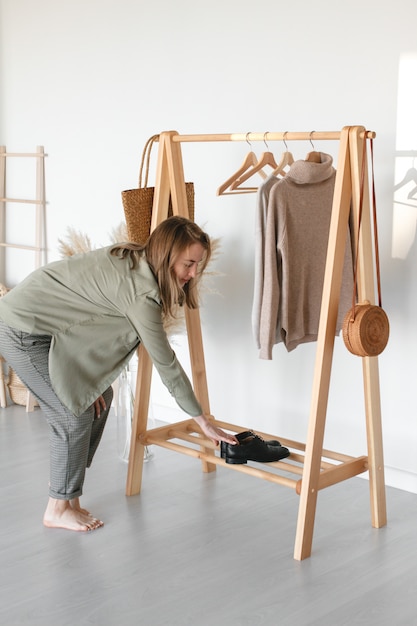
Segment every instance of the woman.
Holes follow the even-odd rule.
[[[175,317],[178,307],[186,304],[191,308],[198,307],[197,284],[210,258],[210,238],[195,224],[186,218],[175,216],[163,221],[153,232],[144,246],[132,243],[116,245],[69,257],[37,269],[0,300],[0,351],[38,401],[50,426],[50,473],[49,498],[43,520],[44,525],[78,531],[94,530],[104,524],[79,505],[86,469],[90,466],[101,438],[112,400],[112,384],[142,341],[162,379],[182,410],[195,419],[205,435],[217,444],[220,440],[234,445],[238,440],[217,427],[203,415],[201,406],[195,396],[190,382],[169,344],[163,324]]]

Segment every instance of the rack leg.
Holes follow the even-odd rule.
[[[140,345],[138,351],[138,365],[136,389],[132,423],[131,441],[128,466],[126,489],[126,495],[130,496],[139,494],[141,489],[142,475],[144,456],[144,446],[140,440],[140,435],[146,431],[149,407],[150,394],[152,371],[152,362],[144,347]]]
[[[294,550],[294,559],[301,560],[308,558],[311,554],[317,499],[321,460],[323,447],[328,395],[333,348],[332,342],[329,351],[325,352],[317,376],[317,382],[314,386],[309,429],[306,446],[305,460],[302,479],[295,545]],[[319,347],[316,362],[320,362]]]
[[[378,357],[366,357],[362,359],[367,437],[371,511],[371,522],[373,527],[378,528],[386,525],[387,521],[382,432]],[[368,193],[364,198],[360,240],[359,245],[359,259],[363,262],[359,264],[358,285],[358,297],[361,302],[367,300],[374,303],[375,296],[373,235],[371,221],[371,212]],[[353,127],[350,132],[350,140],[351,158],[353,166],[352,185],[356,190],[354,198],[358,196],[360,176],[360,168],[362,164],[363,144],[364,139],[360,127]],[[365,162],[365,188],[368,188],[368,176],[367,165]],[[356,205],[355,218],[356,233],[358,226],[357,207]]]
[[[371,522],[373,527],[378,528],[386,525],[387,521],[385,484],[382,430],[380,398],[378,357],[370,358],[366,356],[363,360],[363,367],[366,417],[369,473],[371,513]]]
[[[209,397],[208,393],[200,317],[198,309],[191,310],[187,308],[185,310],[190,358],[194,390],[205,415],[210,415]],[[166,168],[168,175],[174,214],[189,216],[187,206],[187,199],[181,149],[180,144],[172,141],[177,132],[171,131],[160,136],[160,143],[165,155],[165,159],[160,158],[161,169]],[[202,459],[202,468],[204,472],[211,472],[216,470],[216,465]],[[201,447],[204,453],[214,455],[214,451],[208,448]],[[166,181],[167,174],[161,171],[159,177],[161,181]]]
[[[26,406],[26,412],[31,412],[34,410],[35,406],[35,399],[34,397],[28,389],[27,393]]]
[[[5,200],[6,196],[6,159],[5,155],[6,151],[6,146],[0,146],[0,242],[6,242],[6,204]],[[6,249],[2,245],[0,248],[0,282],[4,283],[6,280],[6,273],[5,269],[6,263]]]
[[[0,407],[3,408],[7,407],[6,388],[4,374],[4,361],[3,356],[2,358],[0,354]]]
[[[206,374],[203,345],[199,313],[198,309],[190,310],[186,308],[186,315],[187,329],[189,340],[189,348],[193,379],[193,383],[196,394],[200,402],[205,415],[210,415],[210,408]],[[202,458],[202,471],[208,473],[216,470],[216,464],[207,462]],[[214,450],[201,446],[202,451],[206,454],[214,455]]]
[[[294,555],[295,560],[301,560],[309,557],[311,553],[320,469],[323,445],[334,343],[344,258],[352,192],[351,185],[351,171],[349,149],[349,127],[345,127],[341,135],[338,167],[336,177],[327,253],[316,355],[311,407],[304,468],[302,480]]]

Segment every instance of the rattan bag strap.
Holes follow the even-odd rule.
[[[159,135],[153,135],[146,142],[143,150],[142,155],[139,173],[138,187],[140,188],[148,186],[148,180],[150,160],[151,153],[153,145],[159,138]],[[146,163],[145,176],[143,181],[143,170]]]
[[[376,271],[378,295],[378,302],[380,308],[382,306],[380,271],[379,252],[378,240],[377,223],[376,197],[375,188],[374,163],[373,148],[373,139],[371,136],[370,141],[371,163],[372,195],[372,206],[375,254]],[[363,147],[363,153],[360,184],[360,198],[358,218],[358,223],[356,247],[356,255],[354,273],[352,305],[352,319],[355,319],[355,307],[357,284],[358,263],[360,231],[363,209],[364,184],[366,157],[366,143],[367,139],[365,130],[365,137]]]

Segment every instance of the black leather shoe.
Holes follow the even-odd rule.
[[[240,435],[240,443],[235,445],[229,444],[225,442],[221,442],[221,455],[228,464],[244,464],[248,461],[262,462],[263,463],[278,461],[289,456],[290,452],[287,448],[280,445],[270,445],[258,436],[250,432],[246,438],[242,438],[242,432]]]
[[[240,442],[250,437],[254,437],[263,442],[271,446],[281,446],[280,442],[276,440],[265,440],[251,430],[250,430],[235,434],[237,440]],[[220,447],[221,458],[226,458],[226,443],[221,441],[221,449]]]

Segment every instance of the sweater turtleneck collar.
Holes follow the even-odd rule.
[[[285,179],[291,179],[294,183],[299,184],[319,183],[328,179],[334,174],[335,170],[332,165],[333,159],[331,155],[321,152],[320,153],[320,163],[303,160],[298,160],[293,163],[285,177]]]

